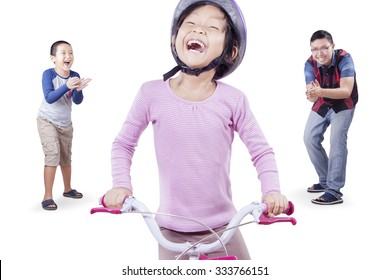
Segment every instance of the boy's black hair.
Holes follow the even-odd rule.
[[[322,39],[325,38],[332,44],[333,44],[333,40],[332,35],[328,32],[324,30],[319,30],[315,32],[314,32],[310,39],[310,43],[318,39]]]
[[[51,47],[50,50],[50,54],[51,56],[55,56],[56,54],[58,45],[62,44],[66,44],[70,46],[72,45],[66,41],[62,40],[60,40],[55,42],[54,42]]]

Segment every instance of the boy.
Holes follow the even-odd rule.
[[[71,152],[73,133],[73,128],[71,118],[72,103],[79,104],[83,102],[83,94],[82,90],[88,85],[90,79],[81,79],[78,73],[71,70],[74,59],[73,51],[71,45],[65,41],[58,41],[53,43],[50,50],[51,60],[56,66],[43,72],[42,83],[44,97],[38,112],[37,123],[42,146],[45,156],[44,177],[45,193],[41,204],[43,209],[48,210],[56,210],[58,205],[54,202],[52,192],[57,166],[60,165],[64,184],[64,196],[72,198],[82,198],[82,194],[76,190],[71,188]]]

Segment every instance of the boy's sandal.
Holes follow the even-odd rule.
[[[81,193],[74,189],[72,189],[72,190],[68,192],[64,192],[63,195],[65,197],[73,198],[78,199],[83,197],[82,193]]]
[[[56,210],[57,208],[57,206],[53,199],[49,199],[42,201],[42,203],[41,204],[43,209],[48,210]]]
[[[325,193],[319,197],[315,199],[312,199],[311,201],[316,204],[323,205],[329,205],[338,204],[343,202],[342,198],[338,198],[335,196],[329,193]]]
[[[320,184],[313,184],[312,186],[307,189],[307,190],[309,193],[313,193],[324,192],[325,190],[325,188]]]

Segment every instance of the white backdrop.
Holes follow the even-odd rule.
[[[162,265],[157,259],[157,246],[140,216],[89,215],[89,210],[97,205],[97,198],[111,187],[110,160],[111,143],[118,132],[141,83],[159,78],[175,65],[169,49],[170,22],[177,0],[126,1],[122,0],[102,1],[34,1],[20,0],[3,2],[0,9],[1,43],[1,136],[0,255],[4,279],[31,279],[44,278],[69,279],[123,279],[122,268],[142,265],[152,268]],[[358,277],[377,279],[386,272],[385,263],[378,255],[389,250],[389,230],[383,226],[387,220],[389,189],[386,173],[388,165],[388,117],[384,108],[390,102],[386,76],[389,59],[387,54],[389,21],[383,1],[311,1],[261,1],[237,0],[246,18],[248,33],[248,46],[245,59],[239,68],[223,81],[242,89],[247,95],[262,127],[276,154],[283,191],[295,204],[298,223],[295,227],[284,224],[260,227],[246,226],[242,230],[254,261],[234,263],[238,265],[268,267],[271,280],[287,276],[296,279],[337,279]],[[343,204],[331,207],[314,205],[309,201],[316,196],[306,193],[306,188],[316,181],[315,171],[310,163],[303,144],[303,129],[311,104],[306,101],[303,65],[310,54],[309,41],[311,34],[318,29],[325,29],[332,33],[337,48],[343,48],[351,53],[355,62],[360,99],[349,135],[349,156]],[[84,91],[84,103],[73,107],[74,136],[73,153],[73,187],[85,194],[83,200],[70,200],[62,197],[63,188],[61,175],[58,169],[53,196],[60,209],[53,212],[43,211],[40,205],[43,195],[43,156],[36,127],[36,114],[42,98],[41,81],[42,72],[52,66],[49,57],[49,48],[56,39],[71,42],[75,56],[72,69],[93,80]],[[133,175],[136,196],[153,210],[157,208],[159,191],[151,128],[142,135],[134,160]],[[246,149],[237,136],[234,146],[231,171],[234,197],[238,208],[260,197],[260,186]]]

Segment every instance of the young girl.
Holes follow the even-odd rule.
[[[120,207],[125,197],[133,194],[130,171],[135,148],[143,131],[150,123],[154,130],[155,147],[160,179],[160,205],[158,211],[188,217],[199,221],[214,229],[224,228],[236,212],[232,199],[231,185],[229,176],[232,142],[236,131],[247,147],[261,182],[263,200],[268,203],[271,215],[279,215],[289,206],[285,196],[280,193],[279,180],[274,154],[249,107],[248,100],[242,92],[218,80],[233,72],[242,61],[246,46],[246,29],[244,19],[238,6],[233,0],[218,1],[180,0],[174,14],[172,28],[172,53],[178,65],[165,75],[163,80],[149,81],[142,85],[119,134],[114,141],[112,148],[112,164],[113,186],[105,195],[104,202],[108,207]],[[156,218],[165,236],[175,243],[182,238],[195,241],[203,237],[206,229],[190,221],[176,219],[170,216],[157,216]],[[227,246],[229,254],[234,254],[240,259],[251,259],[239,230]],[[175,254],[159,247],[159,259],[174,259]],[[216,252],[208,257],[216,256],[220,252]]]

